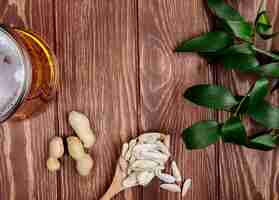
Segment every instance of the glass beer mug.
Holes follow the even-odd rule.
[[[11,28],[1,25],[0,28],[0,123],[9,119],[14,120],[20,120],[28,117],[43,110],[52,99],[55,98],[58,84],[58,70],[55,56],[44,41],[37,35],[29,31],[16,28]]]

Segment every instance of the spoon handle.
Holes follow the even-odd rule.
[[[100,200],[110,200],[116,195],[123,190],[121,190],[121,189],[113,187],[110,187],[109,189]]]
[[[116,195],[125,189],[122,185],[122,181],[124,176],[123,175],[120,169],[119,164],[119,162],[116,169],[115,175],[114,177],[111,185],[107,191],[100,200],[109,200],[111,199]]]

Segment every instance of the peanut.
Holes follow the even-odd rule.
[[[82,158],[84,156],[85,152],[83,146],[81,142],[78,137],[73,136],[71,136],[67,138],[67,142],[68,150],[70,155],[74,160],[78,160]]]
[[[85,154],[81,159],[77,160],[76,164],[76,168],[78,172],[81,176],[85,176],[89,175],[90,172],[93,166],[93,160],[89,154]]]
[[[174,161],[172,161],[171,166],[173,174],[173,175],[176,179],[177,182],[181,182],[182,180],[181,172],[180,171],[178,167],[176,162]]]
[[[94,145],[96,141],[96,137],[91,128],[89,120],[84,114],[74,111],[72,111],[69,115],[69,122],[71,126],[74,130],[77,135],[83,143],[85,148],[89,148],[93,146]]]
[[[62,157],[64,153],[64,148],[63,141],[61,137],[56,137],[52,138],[52,139],[49,144],[49,156],[53,158],[57,158],[57,159]]]
[[[50,157],[47,161],[47,166],[48,170],[52,172],[56,171],[60,169],[60,163],[58,159]]]
[[[77,172],[82,176],[88,176],[93,166],[93,160],[89,154],[85,153],[83,146],[79,138],[74,136],[71,136],[67,138],[67,140],[68,150],[70,155],[76,162],[76,166]]]
[[[58,137],[53,137],[55,138],[52,138],[49,144],[49,157],[47,161],[47,167],[49,171],[56,171],[60,169],[60,161],[58,159],[62,157],[64,153],[64,147],[62,138]]]

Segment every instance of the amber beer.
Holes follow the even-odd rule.
[[[0,26],[0,122],[3,122],[9,119],[18,120],[27,118],[36,113],[41,112],[52,99],[55,98],[58,85],[58,73],[57,64],[55,56],[45,42],[36,34],[30,31],[19,28],[12,28],[4,26]]]

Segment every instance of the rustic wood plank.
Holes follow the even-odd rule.
[[[217,150],[214,146],[202,151],[186,151],[184,147],[180,136],[183,129],[189,126],[193,123],[202,119],[214,118],[214,113],[191,104],[183,100],[183,94],[186,89],[192,85],[202,83],[213,82],[213,71],[199,56],[192,54],[175,54],[173,51],[178,43],[185,39],[191,38],[209,30],[209,16],[207,15],[204,2],[200,0],[187,1],[183,0],[153,0],[151,1],[139,0],[139,48],[140,72],[139,76],[140,82],[140,129],[142,132],[147,131],[162,131],[171,134],[172,138],[171,146],[174,157],[182,171],[185,178],[190,177],[193,179],[194,185],[186,198],[191,199],[215,200],[218,195],[218,169],[216,166],[217,156],[216,152]],[[158,182],[154,182],[153,186],[144,189],[143,195],[143,199],[170,199],[168,200],[180,199],[180,195],[160,191]]]
[[[0,199],[17,199],[28,200],[35,199],[52,200],[57,199],[57,178],[56,174],[50,174],[45,167],[47,156],[47,142],[49,138],[55,135],[55,115],[56,117],[55,102],[46,110],[46,112],[32,119],[16,123],[5,123],[0,129]],[[1,23],[17,26],[29,28],[40,34],[47,41],[50,46],[54,48],[54,32],[53,30],[54,24],[53,0],[5,0],[0,2],[0,19]]]
[[[91,199],[99,199],[101,195],[105,193],[111,183],[122,143],[137,135],[137,99],[138,94],[137,89],[137,48],[136,37],[137,33],[136,10],[136,0],[130,0],[113,1],[107,0],[85,0],[81,1],[69,0],[56,0],[56,20],[58,56],[61,60],[60,76],[61,80],[61,86],[58,101],[59,125],[59,133],[64,136],[74,134],[67,122],[67,113],[72,110],[77,110],[83,112],[88,115],[97,135],[97,144],[89,150],[95,161],[95,166],[91,175],[86,178],[83,178],[77,175],[73,161],[68,158],[64,160],[63,169],[61,173],[61,195],[59,199],[63,200],[80,199],[84,200]],[[119,195],[116,199],[140,199],[140,194],[135,190],[134,192],[128,191]]]
[[[219,162],[220,176],[220,199],[241,200],[264,200],[268,199],[273,200],[278,198],[278,151],[268,152],[261,152],[236,146],[237,145],[220,144],[220,158]],[[237,94],[245,94],[253,84],[255,80],[255,77],[250,77],[237,72],[225,71],[223,68],[218,73],[219,83],[225,85]],[[239,9],[241,13],[249,19],[249,21],[253,21],[256,15],[260,0],[251,1],[247,0],[240,1],[230,1],[235,8]],[[268,1],[268,10],[269,10],[274,24],[278,23],[278,1]],[[271,47],[267,43],[257,42],[262,48],[266,48]],[[220,113],[220,120],[224,120],[228,118],[228,114]],[[278,104],[278,93],[273,97],[273,102]],[[252,131],[253,127],[248,123],[248,131]],[[278,40],[273,46],[275,47],[279,45]]]

